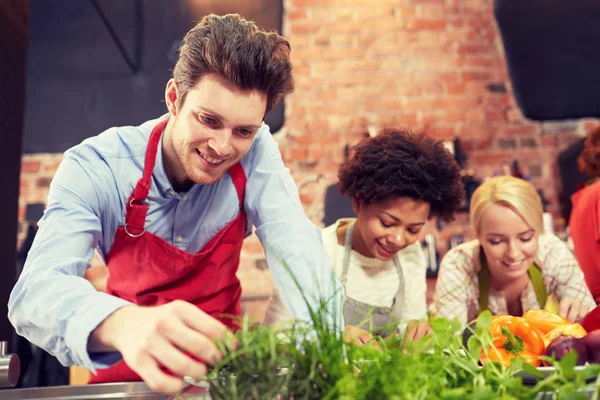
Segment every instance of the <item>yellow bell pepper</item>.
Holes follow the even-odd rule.
[[[552,341],[561,336],[568,336],[577,338],[581,338],[585,336],[587,332],[580,323],[571,324],[571,323],[567,325],[560,325],[555,328],[543,336],[545,346],[547,347]]]
[[[563,325],[567,325],[571,324],[571,322],[557,314],[552,313],[541,309],[535,310],[529,310],[523,314],[523,318],[535,329],[536,329],[545,335],[557,327]]]

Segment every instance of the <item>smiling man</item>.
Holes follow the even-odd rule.
[[[331,310],[335,309],[342,292],[323,250],[319,229],[305,216],[294,182],[282,160],[276,143],[263,121],[266,114],[293,86],[288,42],[278,34],[261,32],[254,24],[236,15],[207,16],[186,35],[174,73],[165,90],[167,114],[139,126],[114,127],[67,151],[50,188],[48,207],[24,269],[9,299],[9,316],[18,333],[58,357],[64,365],[78,365],[95,372],[92,383],[144,380],[154,389],[171,393],[183,387],[183,376],[200,377],[222,357],[214,343],[236,328],[235,320],[227,316],[240,316],[241,287],[236,275],[243,241],[253,226],[265,249],[268,264],[286,306],[298,319],[309,320],[308,308],[292,280],[291,271],[309,299],[332,298]],[[96,248],[105,254],[109,272],[106,293],[98,291],[83,277]]]

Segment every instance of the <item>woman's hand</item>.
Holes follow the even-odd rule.
[[[558,314],[573,323],[578,323],[587,315],[590,310],[590,307],[575,299],[565,298],[560,301]]]
[[[432,331],[431,327],[428,321],[411,320],[408,323],[404,337],[404,340],[416,341],[430,334]]]
[[[359,346],[361,346],[370,341],[373,340],[373,334],[368,331],[362,329],[351,325],[346,325],[345,329],[344,336],[345,341],[349,343],[353,343]]]

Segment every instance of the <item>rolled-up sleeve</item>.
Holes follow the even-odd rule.
[[[18,333],[56,357],[64,366],[77,365],[93,371],[98,367],[105,367],[119,360],[120,354],[114,353],[88,354],[87,344],[90,333],[106,318],[117,309],[130,303],[108,294],[97,292],[90,283],[83,278],[102,233],[100,217],[103,202],[101,186],[106,183],[98,174],[102,167],[87,165],[83,167],[79,160],[66,157],[59,167],[50,187],[47,209],[39,223],[39,228],[22,272],[9,298],[9,318]]]
[[[288,169],[284,166],[277,144],[269,133],[267,128],[258,133],[249,158],[247,186],[245,204],[250,219],[256,227],[256,233],[264,247],[267,261],[274,281],[285,306],[295,318],[306,321],[311,320],[308,304],[314,309],[319,309],[321,300],[326,301],[329,323],[335,322],[340,329],[343,325],[341,309],[343,290],[323,247],[321,230],[307,217],[301,204],[297,187]]]

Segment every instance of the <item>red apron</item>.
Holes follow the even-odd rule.
[[[168,121],[164,119],[151,132],[146,154],[143,176],[138,182],[127,203],[124,226],[118,227],[113,246],[107,257],[109,276],[107,286],[108,293],[141,306],[157,306],[176,300],[184,300],[194,304],[208,314],[218,319],[232,330],[237,330],[237,325],[229,316],[241,316],[240,306],[241,286],[236,274],[246,227],[246,216],[243,205],[246,176],[239,162],[228,170],[236,189],[240,207],[240,214],[217,234],[196,254],[187,253],[144,229],[145,219],[148,209],[147,200],[161,135]],[[142,381],[140,377],[122,361],[106,369],[99,369],[88,383]]]

